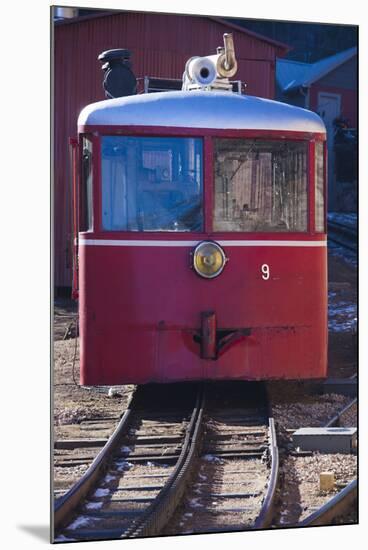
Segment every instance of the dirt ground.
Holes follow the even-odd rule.
[[[356,456],[345,454],[325,454],[313,453],[313,456],[301,457],[289,456],[282,463],[280,470],[280,480],[281,490],[279,494],[279,512],[276,523],[278,527],[294,525],[303,520],[333,497],[344,487],[356,478],[357,472]],[[319,486],[319,473],[328,471],[334,474],[335,482],[334,489],[330,493],[321,492]],[[355,508],[346,520],[342,522],[351,523],[356,523],[356,510]]]
[[[79,340],[75,338],[77,307],[74,302],[66,300],[58,300],[55,305],[54,328],[54,390],[53,394],[54,416],[54,440],[73,438],[74,439],[86,437],[81,427],[81,422],[86,420],[101,419],[111,419],[111,431],[115,426],[119,417],[125,410],[128,398],[132,390],[132,386],[116,387],[117,395],[113,397],[108,397],[108,387],[79,387]],[[71,333],[73,337],[63,340],[64,336]],[[88,437],[93,437],[93,433],[89,432]]]

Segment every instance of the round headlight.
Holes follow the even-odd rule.
[[[196,272],[201,276],[207,278],[213,278],[219,275],[222,271],[227,260],[224,252],[220,246],[216,243],[206,241],[208,242],[202,242],[195,248],[193,256],[193,266]]]

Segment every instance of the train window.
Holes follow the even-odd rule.
[[[201,231],[203,226],[202,169],[202,140],[191,138],[104,136],[102,140],[102,224],[104,230],[137,231]]]
[[[92,141],[87,137],[83,137],[82,142],[82,149],[81,192],[81,202],[80,231],[87,231],[92,230],[93,219],[93,208],[92,195],[93,191],[92,182]]]
[[[298,232],[307,231],[308,213],[307,202],[307,164],[308,146],[306,142],[245,140],[237,139],[216,139],[215,144],[215,192],[214,231],[255,232]]]
[[[315,232],[324,232],[325,228],[324,215],[324,146],[323,142],[316,142],[315,147]]]

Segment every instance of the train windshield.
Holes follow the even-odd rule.
[[[215,144],[215,192],[214,231],[253,232],[300,232],[307,231],[308,222],[307,177],[307,168],[308,146],[307,142],[243,140],[239,139],[216,139]]]
[[[186,138],[103,136],[102,141],[102,225],[105,230],[136,231],[201,231],[203,227],[203,169],[202,139]]]

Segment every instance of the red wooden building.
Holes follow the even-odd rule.
[[[53,59],[54,73],[54,283],[57,288],[71,287],[71,206],[69,150],[68,139],[76,135],[78,114],[86,104],[104,99],[101,65],[96,59],[103,50],[118,48],[128,48],[132,53],[132,68],[138,79],[147,76],[181,78],[188,58],[195,55],[206,55],[216,51],[216,47],[222,45],[222,37],[225,32],[233,32],[239,71],[234,78],[247,84],[246,94],[272,99],[275,98],[275,73],[276,59],[284,56],[290,47],[214,17],[140,13],[136,12],[111,12],[96,16],[81,17],[70,20],[54,22],[54,55]]]
[[[278,88],[278,98],[283,101],[315,111],[322,117],[329,132],[334,119],[341,116],[347,119],[351,127],[356,128],[357,120],[357,48],[355,47],[312,64],[297,62],[289,60],[278,60],[276,77]]]
[[[349,148],[346,156],[342,148],[336,150],[335,137],[335,121],[340,118],[346,121],[347,126],[355,131],[357,127],[357,74],[358,70],[357,61],[357,48],[354,47],[311,64],[282,59],[277,61],[276,69],[277,99],[285,102],[312,110],[319,113],[327,128],[329,189],[329,210],[355,211],[357,202],[356,173],[356,145]],[[346,165],[351,165],[350,169],[347,174]]]

